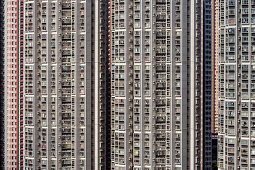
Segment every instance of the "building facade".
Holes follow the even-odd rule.
[[[218,82],[218,59],[219,51],[218,53],[219,47],[219,1],[217,0],[213,0],[212,3],[212,16],[211,14],[212,20],[212,29],[211,27],[212,33],[212,76],[212,113],[211,117],[212,121],[212,133],[215,135],[217,135],[218,131],[218,91],[219,87]]]
[[[5,62],[5,114],[5,167],[8,169],[16,169],[20,166],[18,165],[19,159],[19,110],[19,94],[23,95],[22,88],[19,92],[19,30],[19,22],[18,24],[19,18],[18,9],[19,5],[16,0],[6,0],[4,8],[5,8]]]
[[[213,111],[212,106],[212,51],[212,1],[210,0],[204,0],[203,3],[202,7],[203,11],[203,15],[201,15],[203,20],[202,26],[203,26],[203,59],[203,72],[202,70],[203,76],[203,144],[203,150],[205,154],[203,154],[203,161],[204,169],[211,169],[212,165],[212,133],[211,124],[212,126],[211,120]]]
[[[133,0],[38,0],[5,0],[5,7],[5,104],[5,163],[6,169],[110,169],[118,170],[131,169],[139,170],[166,169],[210,169],[212,164],[211,119],[212,96],[211,77],[212,62],[211,53],[211,1],[207,0]]]
[[[223,1],[225,0],[219,0],[219,29],[218,70],[218,81],[219,87],[218,91],[219,95],[218,100],[219,105],[218,110],[219,117],[218,134],[218,161],[219,169],[226,169],[230,170],[235,169],[239,169],[246,170],[255,168],[255,87],[255,18],[255,1],[251,0],[243,0],[239,1],[233,0]]]
[[[186,1],[160,0],[153,1],[147,0],[137,0],[133,1],[125,0],[110,0],[111,36],[110,35],[111,66],[111,136],[112,154],[111,158],[112,168],[121,170],[128,169],[143,169],[147,170],[151,169],[203,169],[203,162],[207,160],[206,152],[204,149],[204,139],[203,124],[204,120],[203,97],[203,51],[201,47],[203,47],[203,28],[202,24],[203,2],[194,0]]]
[[[6,26],[5,44],[6,48],[5,60],[6,92],[5,100],[6,104],[6,143],[5,149],[6,153],[5,161],[6,169],[108,169],[109,165],[106,160],[110,158],[110,141],[107,137],[110,118],[107,114],[109,110],[109,99],[107,82],[109,75],[107,50],[108,46],[107,36],[108,34],[107,19],[108,10],[107,1],[59,0],[54,1],[42,0],[38,1],[30,0],[6,0],[5,6]]]
[[[212,20],[212,29],[211,27],[212,34],[212,41],[211,48],[212,59],[211,57],[212,65],[212,89],[211,94],[212,92],[211,112],[211,123],[212,143],[212,161],[213,167],[217,167],[217,155],[218,155],[217,151],[217,147],[218,139],[217,141],[218,135],[218,92],[219,88],[218,81],[218,63],[219,37],[218,39],[219,31],[219,1],[217,0],[212,0],[212,16],[211,14]]]
[[[4,24],[4,1],[0,1],[0,125],[1,123],[0,132],[0,147],[1,145],[0,152],[0,162],[3,162],[3,164],[0,165],[0,169],[3,169],[4,167],[4,157],[5,157],[4,152],[5,154],[4,147],[5,142],[4,129],[4,118],[5,120],[4,113]]]

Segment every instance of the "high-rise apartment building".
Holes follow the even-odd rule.
[[[94,0],[37,0],[5,0],[5,7],[5,140],[5,169],[112,169],[117,170],[132,169],[136,170],[171,169],[210,169],[212,156],[211,127],[212,98],[211,87],[212,70],[211,45],[211,1],[207,0]]]
[[[211,19],[212,25],[211,29],[212,35],[211,33],[212,39],[211,49],[212,59],[211,58],[212,66],[212,76],[211,74],[212,80],[212,86],[211,84],[212,89],[211,94],[212,94],[211,111],[211,122],[212,142],[212,161],[214,166],[216,167],[217,165],[217,157],[218,153],[217,152],[218,124],[218,92],[219,88],[218,81],[218,53],[219,47],[218,49],[219,40],[218,36],[219,28],[219,1],[217,0],[212,0],[212,14],[211,12],[212,21]]]
[[[188,1],[158,0],[153,1],[149,0],[110,0],[111,26],[110,46],[111,56],[111,114],[112,120],[111,125],[112,154],[111,158],[112,168],[122,170],[127,169],[144,170],[161,169],[208,169],[210,162],[211,150],[206,146],[210,140],[210,136],[206,137],[207,133],[211,130],[208,124],[211,118],[204,114],[210,112],[211,101],[206,101],[211,96],[203,95],[204,85],[208,85],[209,79],[207,74],[203,75],[203,71],[204,67],[209,69],[210,65],[207,60],[211,58],[211,54],[202,55],[209,50],[203,50],[202,47],[207,48],[210,37],[204,42],[203,36],[209,36],[210,32],[202,33],[210,28],[206,26],[204,30],[202,20],[208,25],[210,18],[207,18],[210,12],[203,8],[211,5],[208,0],[207,2],[192,0]],[[203,83],[204,76],[207,80]],[[207,14],[203,17],[203,11]],[[205,89],[206,92],[211,89]],[[205,56],[206,60],[202,60]],[[205,101],[207,105],[204,106]]]
[[[255,168],[255,0],[227,0],[219,0],[219,38],[218,61],[219,65],[218,80],[219,87],[218,94],[219,105],[218,112],[219,116],[218,143],[218,161],[219,169],[225,169],[229,170],[236,169],[246,170]]]
[[[22,124],[19,120],[19,110],[23,113],[23,107],[21,111],[20,109],[19,98],[19,94],[23,97],[23,88],[19,89],[19,82],[24,83],[19,81],[22,77],[19,78],[19,50],[21,57],[24,53],[23,48],[19,49],[19,25],[19,20],[18,13],[19,1],[15,0],[5,0],[5,7],[4,5],[5,11],[5,58],[5,101],[4,99],[5,105],[5,165],[6,169],[18,169],[19,165],[19,157],[20,153],[23,154],[23,143],[19,145],[19,134],[21,134],[20,137],[24,139],[23,134],[19,129],[19,122]],[[23,39],[24,31],[24,27],[20,32],[23,34],[20,36],[22,48],[24,44]],[[20,8],[20,10],[23,10],[23,4]],[[23,24],[24,17],[20,22]],[[21,14],[24,15],[24,12]],[[24,71],[20,69],[22,72]]]
[[[5,0],[5,7],[5,83],[5,122],[6,126],[5,131],[5,165],[6,169],[109,169],[110,149],[110,133],[107,127],[110,121],[109,108],[109,87],[107,83],[109,78],[108,59],[107,53],[108,45],[107,37],[108,33],[107,21],[108,7],[108,0],[92,0],[82,1],[74,0],[55,0],[51,1],[45,0],[36,1],[32,0]]]
[[[212,16],[211,14],[212,20],[212,29],[211,27],[212,33],[212,51],[211,49],[212,55],[212,108],[211,106],[212,112],[211,118],[212,120],[211,124],[212,126],[212,133],[215,135],[217,135],[218,131],[218,91],[219,87],[218,82],[218,57],[219,51],[218,53],[219,47],[219,0],[213,0],[212,3]]]
[[[4,162],[4,125],[4,1],[0,1],[0,126],[0,162]],[[4,164],[0,164],[0,169],[4,169]]]
[[[211,54],[212,48],[212,1],[210,0],[203,0],[202,8],[203,10],[203,15],[201,15],[203,20],[202,27],[203,25],[203,34],[202,38],[203,46],[203,72],[202,70],[203,76],[203,129],[203,152],[207,154],[203,154],[203,165],[204,169],[211,169],[212,165],[212,132],[211,128],[212,106],[212,52]]]

